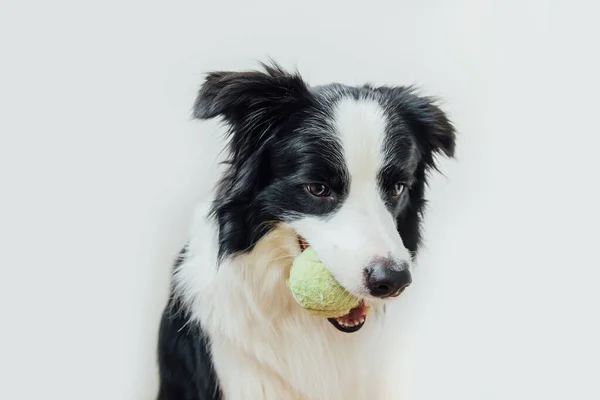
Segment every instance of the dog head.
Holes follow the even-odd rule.
[[[421,240],[420,228],[427,174],[435,165],[436,154],[453,156],[455,144],[455,131],[448,119],[431,98],[421,97],[410,87],[352,87],[336,84],[317,87],[309,87],[298,74],[291,74],[274,65],[265,67],[264,72],[220,72],[209,74],[201,89],[194,108],[195,117],[202,119],[219,117],[228,125],[230,154],[228,170],[219,185],[213,211],[219,225],[219,254],[221,258],[250,251],[257,242],[277,224],[284,223],[294,228],[303,243],[310,244],[333,275],[347,290],[363,298],[385,298],[399,294],[411,282],[410,267]]]

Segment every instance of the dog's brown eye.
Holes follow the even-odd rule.
[[[318,197],[327,197],[331,195],[331,191],[330,190],[326,185],[319,183],[312,183],[307,185],[307,189],[313,196]]]
[[[403,184],[399,183],[395,185],[394,186],[392,193],[393,196],[396,197],[403,193],[405,189],[406,186]]]

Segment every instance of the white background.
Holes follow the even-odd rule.
[[[420,84],[425,94],[440,95],[459,132],[457,160],[441,164],[446,177],[436,176],[430,190],[431,206],[426,221],[427,241],[413,287],[394,306],[381,368],[391,379],[389,399],[431,400],[448,399],[600,399],[600,264],[598,252],[598,104],[598,10],[592,1],[363,1],[169,1],[129,0],[81,1],[3,0],[0,9],[0,222],[1,256],[0,399],[152,399],[156,390],[155,347],[158,320],[167,295],[170,264],[184,241],[193,206],[214,181],[214,163],[221,145],[214,124],[190,121],[190,109],[204,72],[216,69],[248,69],[270,56],[289,68],[298,68],[310,83]]]

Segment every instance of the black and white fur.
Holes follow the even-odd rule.
[[[171,298],[161,321],[159,344],[160,388],[158,400],[377,399],[380,373],[376,347],[387,300],[372,296],[365,283],[365,269],[375,260],[387,259],[391,265],[409,269],[418,249],[427,173],[435,167],[435,154],[454,155],[455,135],[453,126],[431,98],[420,97],[409,87],[352,87],[336,84],[310,88],[298,74],[290,74],[275,65],[265,67],[264,72],[221,72],[209,74],[195,103],[194,116],[200,119],[221,118],[228,128],[230,155],[227,168],[211,199],[197,207],[188,243],[174,267]],[[333,275],[347,290],[365,300],[370,309],[365,326],[353,333],[342,333],[324,318],[311,316],[296,303],[285,283],[292,261],[299,254],[298,235],[304,237]]]

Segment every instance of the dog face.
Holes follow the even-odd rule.
[[[455,133],[446,116],[430,99],[417,96],[412,89],[403,87],[351,87],[335,84],[311,88],[297,75],[287,73],[277,66],[265,66],[265,72],[223,72],[210,74],[200,92],[193,111],[198,119],[221,117],[229,126],[230,166],[219,185],[213,211],[219,223],[219,255],[223,257],[250,250],[275,224],[284,223],[294,228],[299,236],[301,247],[312,246],[331,273],[347,290],[364,299],[390,297],[399,294],[411,281],[410,266],[420,243],[420,225],[427,171],[434,167],[434,156],[438,153],[453,156]]]

